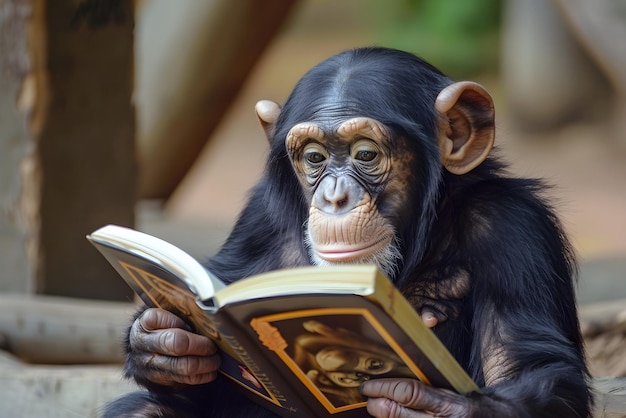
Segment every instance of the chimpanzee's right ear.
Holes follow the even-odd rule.
[[[273,134],[274,127],[280,113],[281,108],[277,103],[270,100],[262,100],[257,102],[255,106],[255,110],[259,121],[266,135],[268,141],[271,141]]]

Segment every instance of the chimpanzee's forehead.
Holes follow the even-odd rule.
[[[375,138],[380,140],[391,137],[393,129],[389,122],[389,116],[379,112],[371,111],[361,103],[350,102],[343,100],[334,102],[328,101],[324,102],[323,105],[309,109],[309,112],[304,112],[296,119],[291,123],[288,129],[292,129],[295,126],[304,124],[308,125],[315,126],[322,132],[327,139],[336,138],[349,138],[357,136],[363,136]]]
[[[369,118],[378,120],[383,118],[382,112],[377,112],[374,110],[377,106],[373,102],[367,103],[363,100],[355,99],[346,99],[338,97],[328,97],[323,100],[320,100],[311,104],[310,108],[301,115],[301,122],[309,122],[316,123],[325,130],[336,130],[342,124],[348,120],[361,117]]]
[[[358,117],[345,120],[338,125],[326,125],[311,121],[298,124],[291,128],[288,134],[288,138],[297,141],[301,141],[307,138],[313,138],[319,140],[323,139],[330,140],[349,141],[356,137],[364,137],[382,141],[389,140],[390,136],[389,132],[386,126],[380,122],[374,119],[363,117]]]

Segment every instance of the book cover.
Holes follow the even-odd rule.
[[[208,272],[203,276],[196,266],[176,266],[176,257],[165,256],[169,244],[136,231],[116,227],[103,231],[95,231],[88,238],[147,305],[166,309],[187,320],[194,330],[214,340],[222,352],[222,374],[253,399],[283,416],[331,416],[348,417],[362,415],[367,401],[357,390],[363,381],[383,377],[410,377],[438,387],[448,388],[463,393],[478,391],[477,387],[392,283],[375,266],[351,265],[332,267],[306,267],[270,272],[241,280],[228,286],[216,281]],[[141,246],[132,244],[138,233]],[[150,252],[152,238],[158,251]],[[182,263],[192,263],[189,257],[181,257]],[[109,239],[112,232],[116,239]]]

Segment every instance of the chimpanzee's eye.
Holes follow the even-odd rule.
[[[314,164],[318,164],[324,161],[326,158],[323,154],[316,152],[310,152],[305,154],[305,158],[309,163]]]
[[[328,157],[328,153],[324,146],[317,141],[311,140],[304,148],[303,152],[303,156],[304,160],[307,164],[315,166],[320,164],[324,162]]]
[[[352,146],[351,154],[353,159],[358,161],[367,163],[375,161],[379,155],[379,148],[375,141],[367,138],[363,138],[355,142]]]
[[[362,161],[367,162],[371,161],[375,159],[377,155],[377,153],[373,151],[363,150],[361,151],[357,151],[354,158]]]

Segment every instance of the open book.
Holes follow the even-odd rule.
[[[382,377],[411,377],[433,385],[467,393],[479,389],[391,282],[373,265],[351,265],[332,267],[306,267],[269,272],[251,277],[226,285],[185,252],[169,243],[132,229],[110,225],[99,229],[87,237],[148,306],[165,308],[187,320],[194,330],[213,339],[222,351],[222,373],[252,398],[282,416],[313,417],[335,416],[344,417],[362,415],[367,400],[357,390],[364,380]]]

